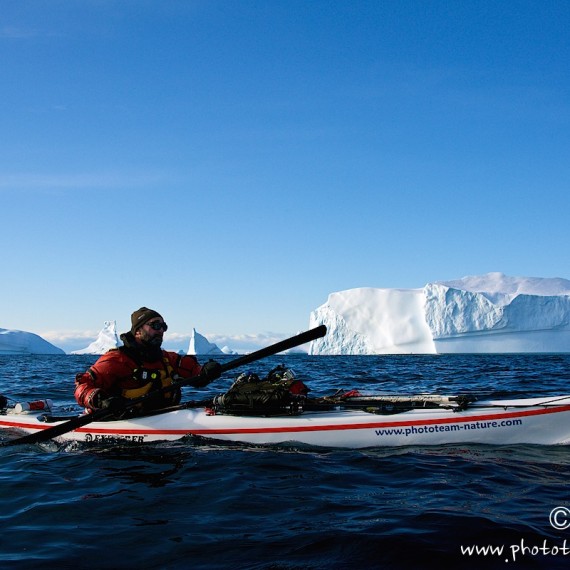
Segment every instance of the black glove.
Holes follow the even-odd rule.
[[[96,409],[103,409],[107,410],[111,412],[115,415],[120,412],[124,411],[124,407],[126,402],[125,398],[118,396],[109,397],[100,391],[99,391],[92,397],[92,407]]]
[[[220,364],[214,360],[210,360],[203,365],[201,371],[200,376],[205,379],[208,383],[220,377],[222,372],[222,368]]]
[[[101,408],[109,411],[116,415],[121,412],[125,411],[125,405],[128,399],[118,396],[103,399],[101,402]]]

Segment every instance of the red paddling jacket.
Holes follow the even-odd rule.
[[[76,376],[74,394],[77,402],[89,411],[98,409],[98,403],[103,399],[115,396],[121,396],[127,398],[137,398],[151,391],[171,385],[176,377],[191,378],[200,375],[201,367],[195,357],[154,348],[148,349],[137,343],[131,333],[126,333],[120,336],[125,346],[110,350],[99,358],[87,371]],[[153,399],[151,409],[158,409],[179,403],[181,397],[180,388],[162,392],[161,396]],[[198,378],[191,385],[198,387],[206,385],[208,380]]]

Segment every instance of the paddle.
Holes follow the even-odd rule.
[[[31,444],[46,441],[84,426],[92,422],[106,419],[114,415],[132,408],[146,401],[159,393],[168,391],[191,384],[200,378],[200,376],[189,378],[182,378],[170,385],[150,392],[138,398],[127,400],[121,410],[110,411],[106,409],[98,410],[92,413],[87,413],[52,427],[12,440],[0,443],[1,447],[23,444]],[[242,356],[227,363],[221,364],[221,373],[234,369],[303,344],[324,336],[326,332],[326,327],[322,325],[256,351]]]

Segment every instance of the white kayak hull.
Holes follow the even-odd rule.
[[[298,415],[271,417],[212,415],[202,408],[181,409],[153,415],[125,420],[94,422],[59,436],[58,440],[80,441],[88,443],[133,442],[139,443],[176,440],[189,436],[198,436],[212,440],[262,445],[297,443],[312,446],[335,448],[363,448],[419,445],[475,444],[510,445],[515,444],[570,445],[570,396],[553,397],[512,400],[481,401],[470,404],[465,410],[453,410],[442,408],[424,408],[384,415],[358,410],[341,408],[327,411],[305,412]],[[0,416],[0,428],[17,430],[33,434],[63,422],[41,422],[42,414],[9,412]]]

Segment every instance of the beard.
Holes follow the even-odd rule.
[[[151,362],[155,362],[162,359],[162,352],[161,348],[162,342],[162,335],[157,335],[155,338],[141,330],[142,334],[137,336],[137,339],[130,331],[122,334],[120,337],[124,344],[123,349],[136,361]]]
[[[144,360],[155,361],[162,358],[161,346],[163,341],[162,335],[152,335],[143,330],[139,338],[141,347],[140,353]]]
[[[162,335],[152,335],[147,332],[143,330],[141,336],[140,334],[140,339],[143,345],[150,348],[160,348],[162,344],[163,340]]]

